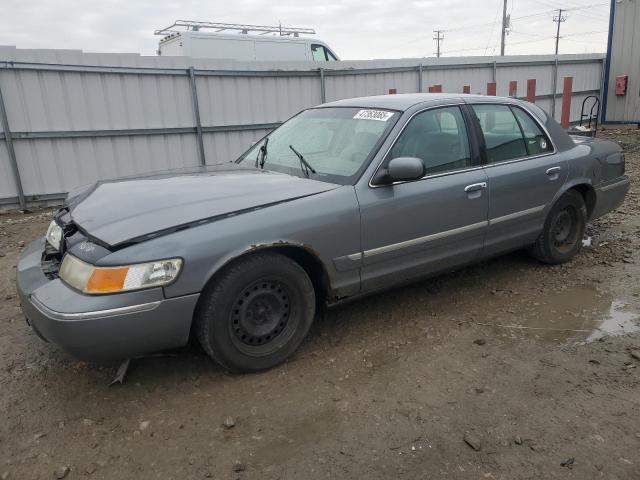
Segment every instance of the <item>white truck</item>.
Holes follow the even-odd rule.
[[[173,25],[153,32],[164,37],[159,41],[158,55],[167,56],[186,56],[202,58],[229,59],[244,61],[336,61],[340,59],[327,44],[319,40],[300,36],[302,34],[315,34],[315,30],[307,28],[296,28],[277,26],[270,26],[231,24],[177,20]],[[226,33],[233,30],[237,33]]]

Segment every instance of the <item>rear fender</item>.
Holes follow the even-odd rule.
[[[568,180],[556,194],[552,201],[547,206],[545,210],[545,214],[546,216],[555,203],[569,190],[572,189],[578,189],[585,199],[588,215],[590,217],[596,202],[596,191],[590,178],[586,177],[579,177]]]

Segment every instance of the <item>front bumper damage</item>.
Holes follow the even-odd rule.
[[[45,249],[45,241],[43,237],[33,242],[23,251],[17,266],[17,287],[23,311],[28,323],[41,338],[59,347],[80,360],[103,362],[121,360],[161,350],[183,346],[187,343],[198,294],[166,299],[163,290],[159,288],[109,295],[85,295],[71,288],[59,279],[43,269],[43,253]]]

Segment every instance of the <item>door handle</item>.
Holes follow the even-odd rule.
[[[464,188],[464,191],[468,193],[484,189],[488,188],[487,187],[487,183],[485,182],[480,182],[482,183],[477,183],[469,185]]]
[[[562,170],[561,167],[557,166],[556,167],[552,167],[546,170],[546,174],[549,176],[556,175]]]

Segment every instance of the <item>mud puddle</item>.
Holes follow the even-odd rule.
[[[587,338],[587,342],[598,340],[604,336],[613,335],[622,335],[635,332],[640,331],[640,315],[636,312],[627,311],[629,305],[619,300],[613,300],[608,314]]]
[[[506,309],[507,315],[500,318],[495,318],[493,323],[486,323],[485,325],[512,330],[514,336],[518,330],[524,335],[533,336],[538,339],[563,343],[596,341],[605,336],[616,336],[640,331],[640,312],[629,310],[629,305],[621,299],[588,286],[577,286],[579,287],[566,288],[534,298],[530,302],[519,305],[517,309]]]

